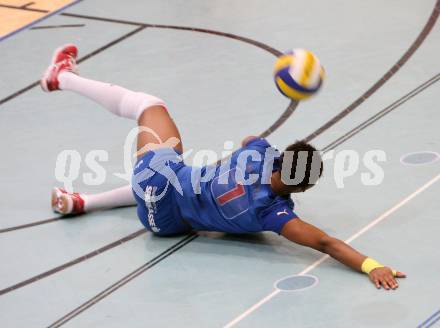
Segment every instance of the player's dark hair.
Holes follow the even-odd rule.
[[[296,142],[288,146],[280,156],[279,161],[281,172],[281,178],[283,183],[287,186],[291,186],[297,190],[305,190],[316,184],[318,180],[321,176],[323,171],[323,161],[320,152],[313,146],[303,141],[296,141]],[[294,180],[296,183],[289,183],[289,179]],[[295,181],[303,176],[305,177],[300,181]],[[296,179],[295,177],[300,177]]]

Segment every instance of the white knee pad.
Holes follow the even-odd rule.
[[[139,92],[128,91],[123,97],[119,105],[118,115],[124,117],[135,120],[138,120],[144,111],[154,106],[162,106],[167,109],[165,102],[161,99],[151,95],[145,93]]]

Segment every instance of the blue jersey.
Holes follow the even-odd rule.
[[[174,189],[174,197],[182,218],[196,230],[219,231],[233,233],[245,233],[265,231],[273,231],[279,233],[287,222],[298,216],[293,212],[294,204],[290,197],[284,197],[273,194],[270,184],[270,177],[277,166],[278,151],[269,144],[265,139],[258,138],[251,141],[244,147],[233,153],[228,162],[212,166],[206,166],[199,169],[188,166],[181,167],[177,172],[177,176],[182,188],[181,193]]]

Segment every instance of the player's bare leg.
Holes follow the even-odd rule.
[[[143,112],[139,118],[138,125],[140,130],[138,135],[137,146],[138,151],[137,154],[138,158],[144,155],[147,151],[162,148],[173,148],[182,154],[183,150],[183,147],[180,134],[176,125],[170,116],[166,107],[164,106],[154,106]],[[150,130],[155,132],[153,133],[149,132]]]

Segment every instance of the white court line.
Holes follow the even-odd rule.
[[[440,173],[432,179],[405,198],[364,227],[345,241],[348,244],[359,237],[389,216],[414,198],[422,192],[428,188],[440,179]],[[231,328],[270,300],[281,292],[281,291],[277,289],[269,294],[244,312],[228,323],[223,328]],[[306,274],[318,266],[327,259],[329,258],[329,255],[324,255],[319,259],[299,273],[298,275],[302,275]]]

